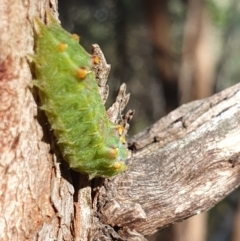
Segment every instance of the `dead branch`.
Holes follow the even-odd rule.
[[[99,191],[98,204],[98,215],[102,223],[108,224],[119,229],[118,234],[128,240],[133,240],[134,234],[149,235],[154,233],[158,229],[200,213],[212,207],[239,185],[240,162],[240,83],[224,91],[204,100],[195,101],[182,106],[160,120],[152,126],[130,140],[130,146],[133,150],[132,155],[128,162],[129,170],[110,181],[106,179]],[[141,238],[135,240],[145,240]]]

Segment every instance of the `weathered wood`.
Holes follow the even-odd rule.
[[[193,102],[180,107],[147,129],[130,140],[130,146],[133,150],[132,155],[128,162],[129,170],[113,179],[105,181],[99,192],[98,203],[100,219],[103,223],[108,224],[119,229],[118,233],[128,240],[132,240],[128,235],[132,230],[143,235],[150,235],[159,229],[197,214],[212,207],[239,185],[240,179],[240,83],[207,99]]]

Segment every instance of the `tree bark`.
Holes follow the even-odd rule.
[[[163,118],[147,129],[130,140],[130,146],[133,150],[132,155],[128,162],[129,170],[110,181],[106,180],[100,190],[99,199],[99,206],[100,220],[114,227],[118,227],[118,233],[130,240],[132,230],[143,235],[150,235],[159,229],[197,214],[212,207],[239,185],[240,157],[240,83],[222,92],[204,100],[195,101],[182,106]]]
[[[33,97],[34,91],[31,84],[32,76],[29,63],[27,59],[27,54],[33,54],[33,48],[34,46],[32,21],[35,16],[43,19],[45,14],[46,8],[56,12],[57,7],[55,0],[47,1],[32,0],[30,1],[2,0],[0,10],[0,98],[0,178],[1,182],[0,187],[1,192],[0,207],[0,240],[55,240],[61,236],[68,237],[72,237],[71,230],[73,211],[73,188],[61,175],[57,176],[53,164],[53,156],[49,152],[50,148],[48,136],[43,134],[43,128],[44,126],[47,134],[46,123],[39,123],[40,119],[38,109]],[[64,210],[64,203],[66,212],[56,213],[59,207],[51,201],[54,194],[58,195],[60,210]],[[64,191],[64,200],[60,197]]]
[[[239,127],[240,84],[206,100],[197,101],[184,105],[160,120],[144,132],[137,135],[130,140],[130,148],[133,149],[131,157],[128,161],[129,170],[111,180],[96,179],[90,182],[86,176],[70,171],[64,162],[59,163],[61,159],[55,151],[54,142],[43,115],[38,109],[36,104],[38,100],[32,87],[31,63],[27,61],[27,55],[33,53],[34,46],[32,21],[34,16],[44,19],[46,9],[56,12],[57,6],[55,0],[35,1],[28,1],[2,0],[0,11],[0,54],[0,156],[1,160],[0,173],[1,182],[0,217],[0,240],[145,240],[144,235],[148,235],[161,228],[210,208],[239,185]]]

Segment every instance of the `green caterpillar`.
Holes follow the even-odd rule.
[[[72,35],[63,29],[54,18],[50,14],[47,25],[45,25],[35,18],[36,40],[35,54],[33,60],[35,67],[35,72],[37,79],[34,84],[38,89],[41,102],[41,109],[45,111],[47,117],[57,139],[58,144],[64,158],[69,164],[70,168],[81,173],[89,174],[89,178],[100,177],[111,177],[127,169],[125,161],[129,154],[126,144],[124,130],[123,126],[112,123],[108,119],[104,105],[100,95],[94,73],[92,70],[99,60],[97,56],[92,56],[86,52],[78,42],[76,35]]]

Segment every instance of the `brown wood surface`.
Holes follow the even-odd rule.
[[[130,139],[130,146],[133,150],[131,158],[128,162],[129,170],[111,181],[105,180],[104,186],[100,188],[99,203],[102,222],[107,223],[114,227],[120,227],[119,233],[131,240],[128,231],[133,230],[143,235],[150,235],[158,229],[200,213],[212,207],[239,185],[240,177],[240,101],[240,83],[222,92],[204,100],[195,101],[180,107],[141,133]]]

